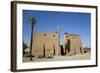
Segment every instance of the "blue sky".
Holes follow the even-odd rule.
[[[91,30],[90,32],[91,28],[90,29],[91,25],[90,27],[91,23],[91,14],[89,13],[84,13],[68,12],[63,12],[47,11],[41,11],[27,10],[23,10],[23,41],[27,44],[29,45],[30,43],[31,30],[31,26],[28,22],[28,20],[30,17],[34,17],[36,20],[36,24],[34,28],[34,31],[39,32],[56,32],[57,27],[59,24],[60,28],[60,40],[62,45],[63,43],[64,39],[63,37],[65,32],[73,34],[77,34],[80,35],[83,43],[84,47],[90,47],[90,34]]]

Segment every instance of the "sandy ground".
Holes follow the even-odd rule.
[[[88,52],[84,54],[79,54],[72,56],[65,56],[67,55],[63,56],[55,56],[52,58],[32,58],[32,61],[30,61],[30,58],[28,57],[23,57],[23,62],[39,62],[51,61],[55,61],[68,60],[81,60],[90,59],[91,57],[91,56],[90,52]]]

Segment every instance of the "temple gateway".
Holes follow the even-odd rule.
[[[32,48],[32,56],[36,57],[40,58],[39,57],[43,58],[44,57],[51,57],[58,56],[62,55],[62,51],[63,53],[63,55],[69,55],[69,56],[79,54],[83,54],[84,52],[84,51],[81,39],[79,35],[75,34],[64,33],[64,39],[63,48],[61,48],[60,41],[60,28],[58,25],[57,30],[56,32],[35,32],[33,37]]]

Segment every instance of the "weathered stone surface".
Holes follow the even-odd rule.
[[[32,55],[35,57],[41,58],[46,57],[50,57],[57,56],[61,55],[61,50],[60,45],[61,47],[60,42],[60,27],[58,27],[57,30],[57,32],[35,32],[33,38],[32,51]],[[64,55],[71,55],[69,56],[73,55],[78,54],[83,54],[84,52],[82,42],[80,36],[75,34],[71,34],[65,33],[64,36],[64,41],[62,49],[63,47],[63,51]]]
[[[36,57],[49,57],[58,56],[60,53],[60,38],[59,34],[60,36],[59,32],[35,32],[34,34],[32,48],[32,55]]]
[[[67,55],[72,55],[79,54],[83,54],[84,52],[82,42],[79,35],[74,34],[70,34],[66,33],[64,35],[64,46],[63,44],[64,49],[64,53]]]

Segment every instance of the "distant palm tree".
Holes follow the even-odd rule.
[[[27,45],[23,40],[23,57],[25,54],[25,50],[28,46]]]
[[[30,62],[32,59],[32,47],[33,35],[33,29],[35,25],[36,21],[34,17],[30,17],[29,20],[30,25],[31,23],[31,34],[30,47]]]

